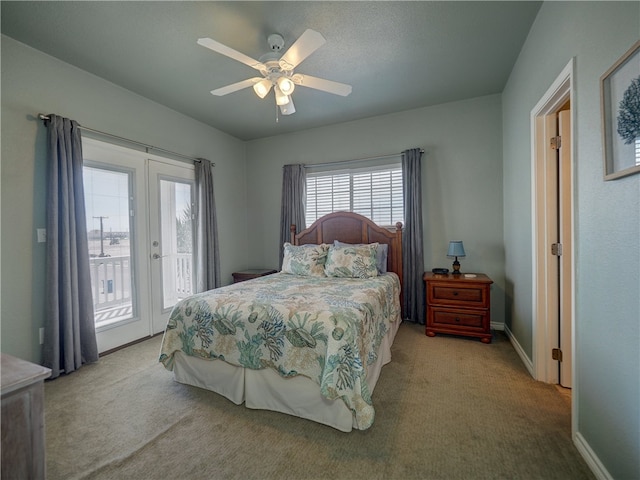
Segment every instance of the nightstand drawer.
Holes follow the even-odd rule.
[[[458,311],[442,310],[434,308],[433,311],[433,322],[434,326],[440,325],[455,326],[483,328],[484,326],[484,320],[487,314],[483,312],[476,312],[472,311],[468,312]]]
[[[483,305],[485,300],[484,295],[485,290],[482,286],[468,287],[454,286],[456,287],[447,286],[433,285],[431,289],[431,301],[439,303],[453,302],[458,305],[464,303],[475,304],[481,306]]]

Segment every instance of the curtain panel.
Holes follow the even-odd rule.
[[[292,224],[296,225],[297,233],[306,228],[305,217],[305,202],[306,180],[306,174],[304,165],[284,165],[283,170],[282,192],[281,213],[281,226],[279,252],[279,267],[281,268],[283,257],[283,244],[290,241],[290,227]]]
[[[402,152],[402,162],[405,224],[403,235],[403,270],[404,310],[405,318],[417,323],[425,324],[425,289],[423,285],[424,262],[423,243],[421,160],[422,156],[421,148],[414,148]]]
[[[45,124],[47,128],[47,214],[45,335],[43,353],[44,365],[52,370],[51,378],[56,378],[62,373],[72,373],[84,364],[98,361],[98,354],[95,327],[86,221],[83,179],[83,161],[81,135],[78,123],[72,120],[51,114]]]
[[[199,159],[200,161],[195,163],[196,224],[196,246],[195,259],[196,281],[196,292],[202,292],[216,288],[221,284],[218,236],[212,168],[211,161],[204,159]]]

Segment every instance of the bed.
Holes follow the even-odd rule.
[[[180,301],[173,309],[163,337],[160,360],[178,382],[211,390],[239,405],[243,403],[249,408],[270,410],[297,416],[347,432],[353,429],[365,430],[374,423],[375,411],[371,397],[383,366],[391,360],[391,346],[402,319],[402,225],[397,223],[394,231],[378,226],[366,218],[351,212],[337,212],[322,217],[307,229],[297,233],[295,226],[291,226],[291,242],[286,244],[282,272],[200,293]]]

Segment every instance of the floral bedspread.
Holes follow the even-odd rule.
[[[373,423],[374,411],[366,377],[368,365],[376,361],[378,348],[391,323],[400,320],[399,283],[397,275],[390,273],[367,279],[301,276],[279,273],[231,285],[192,296],[179,302],[172,311],[164,336],[159,359],[168,370],[173,370],[173,355],[179,349],[188,355],[208,359],[221,359],[233,365],[254,369],[273,368],[285,377],[303,375],[318,383],[322,395],[328,399],[341,398],[354,414],[359,429],[366,429]]]

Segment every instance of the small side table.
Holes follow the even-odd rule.
[[[430,272],[425,272],[423,278],[426,283],[426,304],[427,312],[426,335],[432,337],[439,333],[469,336],[480,338],[483,343],[490,343],[492,339],[490,328],[490,286],[493,282],[486,274],[434,274]]]
[[[234,283],[236,283],[260,277],[272,274],[277,273],[277,270],[269,269],[248,269],[241,271],[232,273]]]

